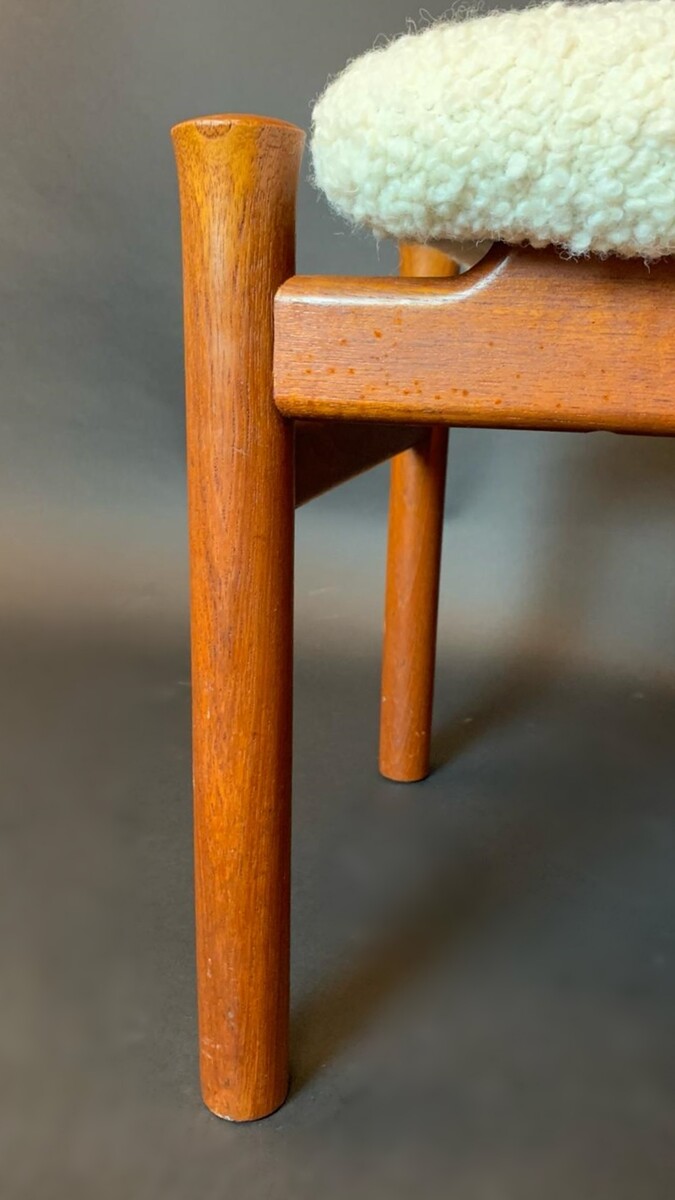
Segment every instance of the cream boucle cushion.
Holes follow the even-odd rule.
[[[340,214],[381,234],[414,241],[498,239],[512,243],[557,244],[576,254],[594,252],[653,258],[675,252],[675,0],[618,0],[570,7],[564,3],[431,26],[357,58],[329,85],[314,109],[312,149],[316,181]]]

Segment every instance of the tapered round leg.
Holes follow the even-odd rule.
[[[448,435],[446,427],[433,427],[423,442],[392,459],[391,474],[381,701],[380,748],[380,771],[386,778],[406,783],[424,778],[429,772],[439,584]],[[407,276],[453,276],[457,270],[456,264],[442,252],[428,247],[402,245],[400,249],[400,272]]]
[[[251,117],[224,116],[185,122],[173,130],[180,188],[184,282],[191,599],[196,924],[201,1081],[205,1102],[217,1115],[239,1121],[263,1117],[284,1102],[288,1080],[289,909],[293,527],[293,428],[280,417],[272,402],[273,295],[294,269],[295,192],[303,142],[303,132],[285,123]]]

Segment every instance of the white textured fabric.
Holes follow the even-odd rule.
[[[353,61],[328,87],[314,108],[312,147],[315,179],[335,208],[350,221],[371,227],[377,234],[422,242],[445,239],[497,239],[512,243],[557,244],[576,254],[591,252],[655,258],[675,251],[675,0],[615,0],[610,3],[549,6],[444,23],[402,37]]]

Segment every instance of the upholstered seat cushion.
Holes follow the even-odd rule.
[[[561,4],[440,24],[402,37],[353,61],[328,87],[314,108],[312,148],[315,178],[333,206],[354,223],[371,227],[378,234],[416,241],[497,239],[513,243],[559,244],[575,254],[594,252],[653,258],[675,252],[675,0],[616,0],[603,4],[567,5]]]

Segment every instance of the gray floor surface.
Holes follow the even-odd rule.
[[[0,794],[1,990],[0,1165],[2,1200],[151,1200],[424,1197],[469,1200],[671,1200],[675,1193],[675,692],[644,679],[571,673],[499,660],[441,656],[434,773],[425,784],[402,787],[379,779],[375,769],[378,658],[298,649],[293,894],[293,1084],[288,1104],[269,1120],[242,1127],[217,1121],[201,1106],[196,1078],[190,825],[189,668],[185,639],[163,645],[130,635],[39,634],[6,628],[0,641],[2,780]]]

